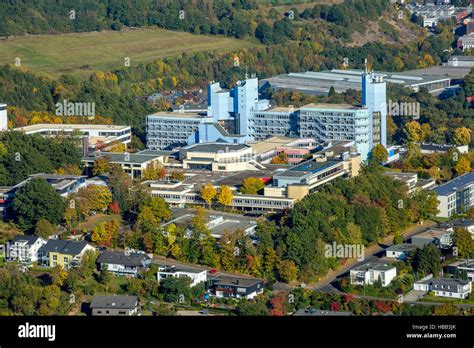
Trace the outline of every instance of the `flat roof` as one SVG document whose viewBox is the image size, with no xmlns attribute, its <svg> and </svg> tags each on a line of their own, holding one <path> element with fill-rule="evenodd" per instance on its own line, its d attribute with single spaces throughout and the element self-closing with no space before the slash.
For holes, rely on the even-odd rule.
<svg viewBox="0 0 474 348">
<path fill-rule="evenodd" d="M 277 174 L 277 176 L 282 177 L 297 177 L 304 176 L 308 174 L 314 174 L 341 163 L 341 161 L 329 160 L 322 162 L 318 162 L 314 160 L 311 160 L 295 166 L 281 173 Z"/>
<path fill-rule="evenodd" d="M 357 267 L 352 268 L 351 270 L 358 271 L 362 271 L 366 272 L 370 270 L 385 271 L 395 268 L 395 266 L 385 263 L 378 261 L 374 261 L 376 262 L 370 262 Z"/>
<path fill-rule="evenodd" d="M 203 115 L 196 113 L 190 113 L 170 112 L 157 112 L 146 116 L 148 117 L 153 116 L 151 117 L 166 118 L 178 118 L 176 119 L 183 118 L 188 118 L 186 119 L 193 118 L 200 119 L 204 118 L 208 118 L 208 116 Z"/>
<path fill-rule="evenodd" d="M 196 144 L 190 145 L 183 148 L 180 150 L 187 152 L 200 152 L 211 153 L 224 152 L 236 151 L 250 148 L 250 146 L 245 144 L 223 143 L 198 143 Z"/>
<path fill-rule="evenodd" d="M 401 244 L 396 244 L 389 247 L 385 250 L 391 251 L 398 252 L 409 252 L 417 248 L 417 246 L 409 243 L 405 243 Z"/>
<path fill-rule="evenodd" d="M 130 126 L 118 125 L 109 125 L 87 124 L 50 124 L 40 123 L 42 124 L 37 124 L 25 126 L 24 127 L 14 128 L 14 130 L 21 131 L 38 131 L 44 129 L 49 130 L 47 129 L 70 130 L 81 130 L 85 129 L 100 130 L 117 130 L 115 131 L 125 130 L 130 128 Z"/>
<path fill-rule="evenodd" d="M 412 239 L 415 238 L 429 239 L 436 238 L 440 238 L 447 234 L 451 234 L 453 232 L 449 232 L 445 230 L 439 229 L 429 229 L 429 230 L 416 235 L 412 236 Z"/>
<path fill-rule="evenodd" d="M 155 160 L 159 157 L 163 156 L 163 154 L 155 153 L 157 154 L 149 154 L 131 153 L 127 153 L 127 158 L 125 153 L 100 152 L 99 154 L 95 155 L 91 155 L 83 157 L 83 161 L 93 161 L 104 156 L 112 162 L 119 163 L 130 163 L 141 164 L 145 163 L 149 161 Z"/>
<path fill-rule="evenodd" d="M 251 287 L 259 283 L 261 283 L 264 281 L 262 279 L 254 278 L 249 278 L 234 276 L 217 276 L 214 280 L 218 280 L 214 283 L 217 285 L 226 286 Z"/>
<path fill-rule="evenodd" d="M 300 107 L 300 109 L 307 109 L 311 108 L 316 109 L 338 109 L 357 110 L 365 109 L 368 107 L 363 106 L 347 104 L 340 104 L 320 103 L 311 103 Z"/>
</svg>

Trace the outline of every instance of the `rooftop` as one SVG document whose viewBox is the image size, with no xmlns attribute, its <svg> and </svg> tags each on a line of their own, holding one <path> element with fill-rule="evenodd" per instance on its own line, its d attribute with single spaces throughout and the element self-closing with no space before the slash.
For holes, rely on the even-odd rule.
<svg viewBox="0 0 474 348">
<path fill-rule="evenodd" d="M 412 238 L 417 238 L 430 239 L 436 238 L 439 239 L 443 237 L 444 235 L 452 233 L 442 229 L 429 229 L 429 230 L 413 236 Z"/>
<path fill-rule="evenodd" d="M 199 119 L 206 118 L 208 117 L 197 113 L 191 113 L 171 112 L 156 112 L 156 113 L 148 115 L 147 117 L 161 118 L 174 118 L 178 119 L 182 118 L 187 119 L 194 119 L 192 118 Z"/>
<path fill-rule="evenodd" d="M 367 272 L 371 270 L 382 271 L 387 271 L 391 269 L 395 268 L 395 266 L 381 262 L 376 261 L 374 262 L 370 262 L 357 267 L 355 267 L 350 271 Z"/>
<path fill-rule="evenodd" d="M 135 309 L 138 304 L 138 300 L 137 296 L 121 295 L 103 296 L 105 295 L 95 295 L 92 300 L 90 307 L 93 308 L 107 308 L 130 309 Z"/>
<path fill-rule="evenodd" d="M 416 249 L 416 245 L 415 245 L 408 243 L 405 243 L 401 244 L 396 244 L 391 246 L 386 249 L 387 251 L 402 252 L 409 252 L 415 249 Z"/>
<path fill-rule="evenodd" d="M 57 239 L 55 240 L 48 240 L 46 244 L 41 247 L 40 250 L 47 253 L 52 252 L 56 252 L 61 254 L 65 254 L 74 256 L 80 254 L 88 244 L 84 241 L 73 241 L 61 240 Z"/>
<path fill-rule="evenodd" d="M 214 284 L 222 286 L 231 286 L 246 287 L 250 287 L 262 282 L 264 281 L 262 279 L 231 276 L 233 277 L 225 276 L 217 276 L 214 280 Z"/>
<path fill-rule="evenodd" d="M 296 177 L 305 176 L 309 174 L 315 174 L 324 170 L 332 167 L 341 163 L 340 161 L 330 160 L 320 162 L 313 160 L 311 160 L 295 166 L 281 173 L 277 174 L 280 177 Z"/>
<path fill-rule="evenodd" d="M 16 128 L 14 130 L 27 132 L 45 130 L 62 130 L 66 131 L 79 130 L 89 130 L 87 129 L 96 130 L 101 130 L 108 131 L 113 130 L 118 131 L 122 131 L 130 128 L 130 126 L 116 125 L 110 125 L 88 124 L 47 124 L 41 123 L 43 124 L 37 124 Z"/>
<path fill-rule="evenodd" d="M 456 178 L 451 180 L 448 182 L 433 189 L 435 193 L 441 196 L 449 195 L 454 193 L 458 191 L 458 190 L 462 190 L 471 185 L 474 185 L 474 173 L 466 173 Z"/>
<path fill-rule="evenodd" d="M 33 245 L 39 238 L 40 237 L 29 235 L 18 235 L 10 242 L 13 243 L 22 242 L 26 242 L 27 245 Z"/>
<path fill-rule="evenodd" d="M 160 265 L 159 270 L 159 272 L 170 273 L 182 272 L 183 273 L 190 273 L 197 274 L 199 273 L 206 272 L 206 270 L 194 267 L 182 265 Z"/>
<path fill-rule="evenodd" d="M 251 147 L 245 144 L 221 143 L 197 143 L 199 144 L 194 144 L 183 148 L 182 150 L 188 152 L 197 152 L 214 153 L 223 152 L 225 153 L 229 152 L 238 151 L 249 148 Z"/>
<path fill-rule="evenodd" d="M 98 153 L 94 155 L 90 155 L 83 158 L 83 161 L 87 161 L 92 162 L 99 158 L 105 157 L 114 163 L 127 163 L 142 164 L 146 163 L 150 161 L 156 160 L 164 155 L 159 151 L 154 153 L 124 153 L 102 152 Z"/>
<path fill-rule="evenodd" d="M 114 264 L 128 266 L 136 267 L 141 265 L 143 260 L 147 257 L 146 254 L 133 252 L 128 253 L 116 251 L 112 251 L 106 250 L 101 253 L 97 260 L 98 263 Z"/>
</svg>

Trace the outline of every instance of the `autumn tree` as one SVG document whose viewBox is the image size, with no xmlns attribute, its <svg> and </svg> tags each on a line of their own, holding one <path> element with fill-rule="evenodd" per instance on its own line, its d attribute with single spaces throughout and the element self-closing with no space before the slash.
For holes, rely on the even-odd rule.
<svg viewBox="0 0 474 348">
<path fill-rule="evenodd" d="M 295 281 L 297 278 L 298 273 L 298 269 L 296 265 L 293 261 L 289 260 L 283 260 L 279 263 L 278 268 L 278 273 L 280 277 L 284 282 L 289 283 Z"/>
<path fill-rule="evenodd" d="M 371 158 L 378 163 L 382 163 L 387 161 L 388 157 L 388 153 L 384 146 L 382 144 L 378 144 L 374 146 L 371 153 Z"/>
<path fill-rule="evenodd" d="M 411 142 L 420 142 L 423 138 L 422 130 L 421 126 L 418 121 L 413 120 L 411 121 L 406 123 L 404 127 L 404 132 L 407 140 Z"/>
<path fill-rule="evenodd" d="M 233 194 L 229 186 L 223 185 L 220 188 L 218 193 L 217 194 L 217 201 L 221 204 L 225 206 L 229 206 L 232 205 L 233 199 Z"/>
<path fill-rule="evenodd" d="M 456 248 L 457 246 L 458 255 L 464 258 L 471 258 L 474 254 L 474 241 L 472 238 L 470 233 L 466 230 L 462 228 L 456 228 L 454 237 L 455 243 Z"/>
<path fill-rule="evenodd" d="M 245 179 L 244 179 L 241 185 L 240 192 L 244 194 L 249 194 L 253 195 L 257 194 L 260 190 L 264 188 L 265 185 L 262 179 L 253 177 L 249 177 Z"/>
<path fill-rule="evenodd" d="M 458 176 L 466 173 L 469 173 L 471 170 L 471 163 L 468 157 L 464 155 L 463 155 L 459 157 L 459 159 L 456 164 L 454 169 Z"/>
<path fill-rule="evenodd" d="M 149 163 L 143 171 L 141 176 L 143 180 L 161 180 L 165 178 L 167 174 L 167 172 L 165 168 L 157 161 L 151 161 L 153 162 Z"/>
<path fill-rule="evenodd" d="M 101 157 L 95 160 L 94 160 L 92 173 L 94 174 L 92 175 L 101 175 L 107 173 L 110 169 L 110 162 L 107 158 L 103 157 Z"/>
<path fill-rule="evenodd" d="M 273 164 L 289 164 L 289 160 L 287 154 L 283 151 L 276 156 L 272 158 L 270 163 Z"/>
<path fill-rule="evenodd" d="M 183 171 L 172 171 L 170 174 L 170 176 L 171 180 L 178 181 L 183 181 L 185 179 L 185 175 Z"/>
<path fill-rule="evenodd" d="M 464 127 L 459 127 L 454 130 L 453 137 L 453 141 L 458 145 L 469 145 L 472 139 L 472 130 L 468 128 Z"/>
<path fill-rule="evenodd" d="M 210 205 L 212 201 L 215 197 L 217 193 L 217 191 L 212 184 L 208 183 L 209 184 L 206 184 L 201 188 L 200 193 L 201 198 L 209 205 Z"/>
<path fill-rule="evenodd" d="M 35 236 L 38 236 L 46 239 L 50 236 L 54 234 L 55 230 L 54 226 L 47 220 L 43 219 L 37 222 L 35 226 L 35 233 L 34 231 Z"/>
</svg>

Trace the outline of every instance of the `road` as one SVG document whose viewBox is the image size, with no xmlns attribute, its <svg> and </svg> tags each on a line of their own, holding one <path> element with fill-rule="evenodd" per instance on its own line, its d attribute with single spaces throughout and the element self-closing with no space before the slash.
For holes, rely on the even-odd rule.
<svg viewBox="0 0 474 348">
<path fill-rule="evenodd" d="M 369 262 L 375 261 L 378 259 L 378 255 L 382 255 L 385 249 L 393 244 L 393 236 L 387 236 L 382 241 L 377 244 L 369 246 L 365 248 L 365 257 L 363 261 L 359 262 L 355 259 L 348 259 L 343 266 L 336 270 L 331 271 L 314 284 L 307 285 L 306 288 L 319 291 L 334 293 L 342 293 L 333 285 L 339 278 L 347 273 L 352 268 L 363 265 Z M 416 225 L 412 226 L 403 233 L 403 239 L 406 241 L 415 235 L 423 232 L 437 225 L 437 223 L 430 221 L 426 221 L 421 225 Z M 283 283 L 278 283 L 274 285 L 274 290 L 290 290 L 296 287 Z"/>
</svg>

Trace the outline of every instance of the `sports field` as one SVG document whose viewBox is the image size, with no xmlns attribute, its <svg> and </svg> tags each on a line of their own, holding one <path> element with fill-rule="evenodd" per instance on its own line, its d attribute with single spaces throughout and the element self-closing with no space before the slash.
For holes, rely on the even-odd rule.
<svg viewBox="0 0 474 348">
<path fill-rule="evenodd" d="M 105 71 L 113 70 L 124 66 L 128 58 L 131 66 L 139 63 L 152 61 L 153 59 L 179 55 L 183 52 L 214 51 L 219 53 L 232 51 L 251 46 L 251 42 L 215 36 L 200 35 L 156 29 L 134 29 L 120 32 L 112 31 L 51 35 L 45 35 L 18 37 L 0 41 L 0 64 L 15 64 L 15 60 L 19 57 L 21 67 L 45 73 L 55 77 L 63 73 L 70 73 L 82 78 L 88 77 L 92 72 L 100 70 Z"/>
</svg>

